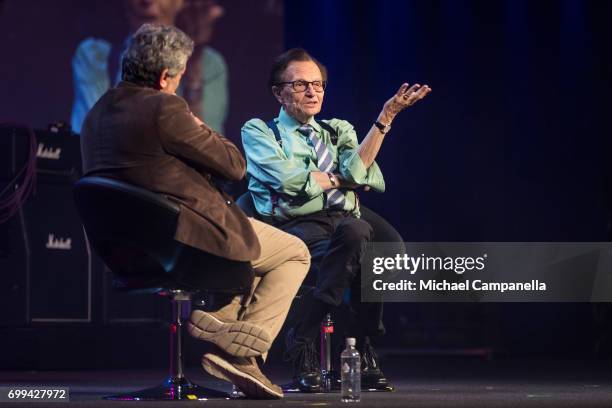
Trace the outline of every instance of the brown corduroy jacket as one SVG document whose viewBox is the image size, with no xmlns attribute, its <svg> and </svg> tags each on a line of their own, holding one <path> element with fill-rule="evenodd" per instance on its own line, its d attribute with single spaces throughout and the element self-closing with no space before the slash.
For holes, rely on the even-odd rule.
<svg viewBox="0 0 612 408">
<path fill-rule="evenodd" d="M 122 81 L 118 86 L 105 93 L 89 112 L 83 126 L 81 140 L 84 175 L 97 175 L 121 180 L 167 196 L 181 205 L 175 240 L 219 256 L 238 261 L 250 261 L 258 257 L 260 252 L 259 242 L 248 219 L 232 199 L 215 186 L 213 176 L 228 180 L 240 180 L 245 174 L 245 161 L 239 150 L 233 143 L 204 125 L 199 126 L 193 118 L 186 102 L 180 97 Z"/>
</svg>

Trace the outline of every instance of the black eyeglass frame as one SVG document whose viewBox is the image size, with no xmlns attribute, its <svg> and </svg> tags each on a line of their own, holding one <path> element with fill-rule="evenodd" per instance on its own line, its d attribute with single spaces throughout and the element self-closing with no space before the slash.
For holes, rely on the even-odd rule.
<svg viewBox="0 0 612 408">
<path fill-rule="evenodd" d="M 306 81 L 304 80 L 295 80 L 297 81 L 280 82 L 276 84 L 277 86 L 290 84 L 292 88 L 295 92 L 305 92 L 308 88 L 311 84 L 316 92 L 322 92 L 326 89 L 327 85 L 327 81 L 325 80 Z M 305 85 L 305 89 L 300 91 L 296 89 L 296 83 L 306 84 Z M 318 82 L 322 83 L 321 84 L 321 90 L 319 91 L 316 88 L 314 84 Z"/>
</svg>

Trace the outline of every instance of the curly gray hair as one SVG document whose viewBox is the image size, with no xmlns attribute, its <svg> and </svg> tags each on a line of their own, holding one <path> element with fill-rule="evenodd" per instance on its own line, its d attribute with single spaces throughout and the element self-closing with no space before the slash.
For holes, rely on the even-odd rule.
<svg viewBox="0 0 612 408">
<path fill-rule="evenodd" d="M 187 61 L 193 51 L 194 43 L 185 33 L 175 27 L 152 24 L 143 24 L 131 38 L 129 47 L 122 56 L 122 80 L 149 87 L 156 87 L 163 69 L 168 69 L 168 75 L 172 77 L 178 74 L 185 69 Z"/>
</svg>

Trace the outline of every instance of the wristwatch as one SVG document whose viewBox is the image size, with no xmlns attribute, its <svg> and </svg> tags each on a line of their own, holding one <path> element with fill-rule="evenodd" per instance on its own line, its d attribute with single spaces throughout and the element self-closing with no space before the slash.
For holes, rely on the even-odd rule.
<svg viewBox="0 0 612 408">
<path fill-rule="evenodd" d="M 331 183 L 332 187 L 336 187 L 338 186 L 338 182 L 336 177 L 333 173 L 329 172 L 327 174 Z"/>
<path fill-rule="evenodd" d="M 379 130 L 382 134 L 384 134 L 388 133 L 391 128 L 391 125 L 389 124 L 382 124 L 381 122 L 377 121 L 375 121 L 374 124 Z"/>
</svg>

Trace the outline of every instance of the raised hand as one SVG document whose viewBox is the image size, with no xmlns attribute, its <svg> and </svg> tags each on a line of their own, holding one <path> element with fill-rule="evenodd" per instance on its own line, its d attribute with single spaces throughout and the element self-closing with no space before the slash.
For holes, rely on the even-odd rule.
<svg viewBox="0 0 612 408">
<path fill-rule="evenodd" d="M 389 123 L 397 114 L 407 107 L 411 106 L 423 98 L 432 91 L 428 85 L 423 85 L 415 84 L 411 86 L 407 83 L 403 83 L 396 93 L 387 101 L 385 103 L 383 107 L 382 115 L 386 121 L 385 123 Z"/>
</svg>

